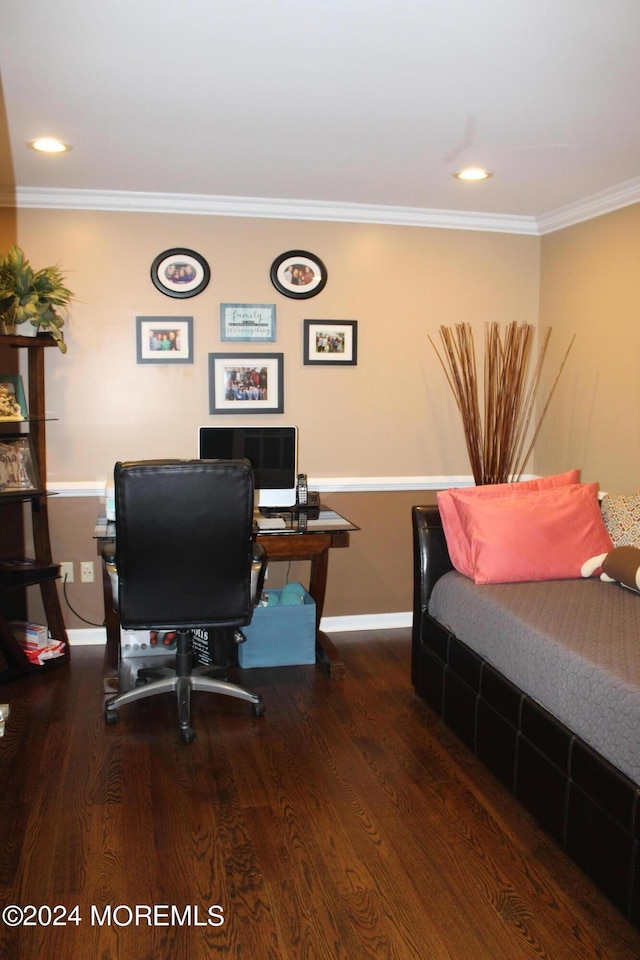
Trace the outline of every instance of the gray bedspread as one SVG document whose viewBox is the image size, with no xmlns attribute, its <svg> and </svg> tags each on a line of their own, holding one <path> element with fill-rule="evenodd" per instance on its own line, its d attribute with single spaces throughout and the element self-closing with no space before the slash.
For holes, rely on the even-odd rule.
<svg viewBox="0 0 640 960">
<path fill-rule="evenodd" d="M 618 585 L 594 580 L 571 580 L 477 586 L 471 580 L 454 571 L 446 574 L 436 583 L 429 605 L 429 613 L 448 629 L 638 784 L 640 784 L 640 596 Z"/>
</svg>

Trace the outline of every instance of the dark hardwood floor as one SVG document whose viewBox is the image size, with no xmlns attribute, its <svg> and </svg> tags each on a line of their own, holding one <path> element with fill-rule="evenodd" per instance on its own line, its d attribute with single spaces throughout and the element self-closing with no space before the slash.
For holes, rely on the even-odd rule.
<svg viewBox="0 0 640 960">
<path fill-rule="evenodd" d="M 345 680 L 330 680 L 314 666 L 245 671 L 240 681 L 263 693 L 267 714 L 256 720 L 245 703 L 194 695 L 195 742 L 187 747 L 178 740 L 172 695 L 124 707 L 117 726 L 103 723 L 102 649 L 74 648 L 70 667 L 0 686 L 0 702 L 9 702 L 12 710 L 0 746 L 0 909 L 16 903 L 35 925 L 10 928 L 16 914 L 8 910 L 0 922 L 0 959 L 15 960 L 196 960 L 214 957 L 285 960 L 501 960 L 638 959 L 640 934 L 621 916 L 412 692 L 409 680 L 409 630 L 335 636 L 347 668 Z"/>
</svg>

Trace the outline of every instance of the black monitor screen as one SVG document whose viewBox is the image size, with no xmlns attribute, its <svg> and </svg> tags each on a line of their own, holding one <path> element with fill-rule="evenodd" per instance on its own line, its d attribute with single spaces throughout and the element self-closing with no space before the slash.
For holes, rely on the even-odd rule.
<svg viewBox="0 0 640 960">
<path fill-rule="evenodd" d="M 296 483 L 297 461 L 297 429 L 293 426 L 250 426 L 244 427 L 232 426 L 205 426 L 199 428 L 199 458 L 204 459 L 246 459 L 250 461 L 253 469 L 256 490 L 278 490 L 293 489 Z"/>
</svg>

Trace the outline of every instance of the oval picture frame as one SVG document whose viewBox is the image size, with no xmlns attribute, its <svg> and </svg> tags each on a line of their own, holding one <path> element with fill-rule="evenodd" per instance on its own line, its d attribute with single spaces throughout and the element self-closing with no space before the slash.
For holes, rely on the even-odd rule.
<svg viewBox="0 0 640 960">
<path fill-rule="evenodd" d="M 154 260 L 151 267 L 151 278 L 154 285 L 160 292 L 167 296 L 182 299 L 189 298 L 197 295 L 203 291 L 209 283 L 211 274 L 210 268 L 207 262 L 201 255 L 194 251 L 186 248 L 171 248 L 158 255 Z"/>
<path fill-rule="evenodd" d="M 270 274 L 271 281 L 276 290 L 286 296 L 293 299 L 307 299 L 315 296 L 323 290 L 327 281 L 327 271 L 323 262 L 316 256 L 308 251 L 298 250 L 290 250 L 277 257 L 272 264 Z"/>
</svg>

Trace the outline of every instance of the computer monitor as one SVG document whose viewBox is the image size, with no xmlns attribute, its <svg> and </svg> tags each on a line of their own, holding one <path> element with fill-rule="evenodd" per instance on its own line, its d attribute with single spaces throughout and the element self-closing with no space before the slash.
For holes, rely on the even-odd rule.
<svg viewBox="0 0 640 960">
<path fill-rule="evenodd" d="M 253 469 L 255 485 L 255 502 L 257 507 L 291 507 L 296 501 L 297 459 L 297 426 L 199 426 L 199 458 L 204 459 L 246 459 L 250 461 Z"/>
</svg>

